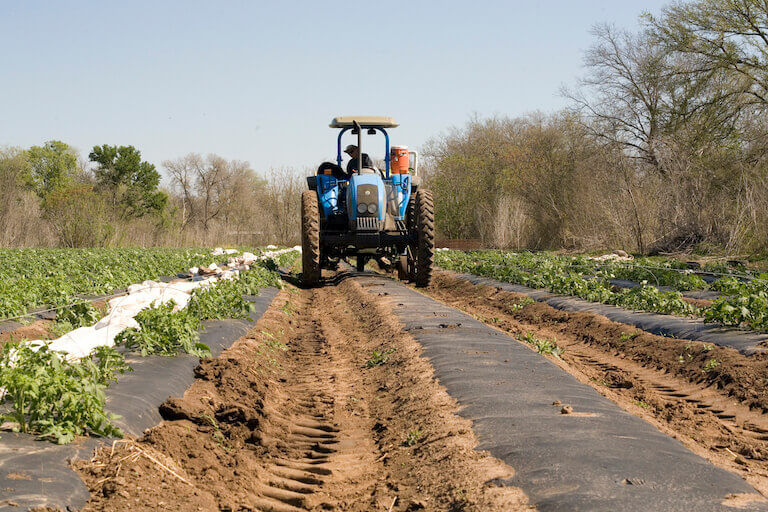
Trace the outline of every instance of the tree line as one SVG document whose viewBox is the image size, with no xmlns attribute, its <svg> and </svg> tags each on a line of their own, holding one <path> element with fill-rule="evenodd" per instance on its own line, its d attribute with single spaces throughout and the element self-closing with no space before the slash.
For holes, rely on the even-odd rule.
<svg viewBox="0 0 768 512">
<path fill-rule="evenodd" d="M 245 162 L 226 159 L 220 156 L 191 154 L 162 163 L 166 181 L 156 166 L 142 159 L 140 151 L 132 146 L 102 145 L 93 147 L 86 159 L 65 142 L 53 140 L 27 149 L 17 148 L 0 149 L 0 247 L 45 246 L 86 247 L 132 245 L 186 245 L 293 243 L 298 240 L 298 196 L 304 180 L 291 169 L 273 170 L 266 176 L 260 176 Z"/>
<path fill-rule="evenodd" d="M 627 32 L 606 24 L 593 28 L 594 42 L 584 57 L 584 74 L 575 87 L 561 91 L 570 105 L 557 113 L 473 120 L 430 141 L 426 152 L 429 158 L 426 177 L 436 194 L 436 223 L 445 238 L 481 238 L 486 245 L 509 247 L 589 249 L 622 248 L 647 253 L 693 250 L 701 252 L 763 252 L 768 246 L 768 4 L 763 0 L 700 0 L 670 4 L 659 15 L 643 14 L 639 32 Z"/>
</svg>

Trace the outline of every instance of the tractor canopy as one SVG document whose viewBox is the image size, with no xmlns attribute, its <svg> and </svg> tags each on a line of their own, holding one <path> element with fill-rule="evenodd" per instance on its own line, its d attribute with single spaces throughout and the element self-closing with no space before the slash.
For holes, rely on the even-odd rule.
<svg viewBox="0 0 768 512">
<path fill-rule="evenodd" d="M 362 130 L 367 130 L 368 135 L 374 135 L 377 131 L 382 133 L 385 137 L 385 169 L 386 177 L 389 178 L 390 170 L 390 145 L 389 136 L 385 128 L 393 128 L 399 126 L 394 118 L 386 116 L 340 116 L 333 118 L 329 126 L 332 128 L 341 128 L 337 140 L 337 165 L 342 166 L 342 136 L 348 131 L 352 130 L 352 133 L 358 135 L 358 147 L 363 154 L 362 141 Z M 357 131 L 355 124 L 362 129 Z"/>
<path fill-rule="evenodd" d="M 355 120 L 360 124 L 362 128 L 391 128 L 398 127 L 399 125 L 394 118 L 386 116 L 338 116 L 333 119 L 329 126 L 332 128 L 352 128 Z"/>
</svg>

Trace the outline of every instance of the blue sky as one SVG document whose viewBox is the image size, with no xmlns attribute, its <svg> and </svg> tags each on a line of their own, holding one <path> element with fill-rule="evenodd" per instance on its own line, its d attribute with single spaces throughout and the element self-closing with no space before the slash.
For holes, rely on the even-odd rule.
<svg viewBox="0 0 768 512">
<path fill-rule="evenodd" d="M 472 116 L 519 115 L 533 111 L 551 111 L 566 105 L 558 93 L 560 86 L 573 84 L 581 69 L 583 51 L 591 44 L 590 27 L 605 21 L 623 28 L 636 29 L 641 11 L 656 12 L 669 1 L 649 0 L 634 2 L 621 0 L 483 1 L 338 2 L 180 1 L 0 1 L 0 146 L 28 146 L 52 139 L 64 140 L 85 154 L 96 144 L 134 145 L 154 164 L 193 152 L 249 161 L 254 169 L 312 166 L 335 155 L 334 131 L 326 126 L 334 115 L 369 114 L 394 116 L 402 125 L 392 132 L 393 143 L 416 147 L 450 127 L 462 125 Z"/>
</svg>

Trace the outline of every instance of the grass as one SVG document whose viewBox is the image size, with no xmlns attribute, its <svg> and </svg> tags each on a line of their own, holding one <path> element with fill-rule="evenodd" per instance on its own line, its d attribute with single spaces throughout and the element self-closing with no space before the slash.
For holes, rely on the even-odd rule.
<svg viewBox="0 0 768 512">
<path fill-rule="evenodd" d="M 281 341 L 273 333 L 263 330 L 259 332 L 262 336 L 263 348 L 259 348 L 255 362 L 255 372 L 260 375 L 266 372 L 276 372 L 281 370 L 281 366 L 274 354 L 280 351 L 288 351 L 287 345 Z M 284 333 L 281 331 L 279 335 L 281 338 Z"/>
<path fill-rule="evenodd" d="M 280 340 L 285 332 L 281 331 L 277 337 L 272 333 L 262 330 L 261 333 L 264 338 L 264 342 L 266 346 L 273 350 L 287 351 L 288 349 L 287 345 Z"/>
</svg>

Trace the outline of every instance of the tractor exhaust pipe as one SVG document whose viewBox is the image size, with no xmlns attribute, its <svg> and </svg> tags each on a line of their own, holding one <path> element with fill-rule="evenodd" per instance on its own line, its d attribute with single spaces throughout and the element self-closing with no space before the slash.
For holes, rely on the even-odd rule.
<svg viewBox="0 0 768 512">
<path fill-rule="evenodd" d="M 358 138 L 358 145 L 357 143 L 358 150 L 358 171 L 357 169 L 358 175 L 361 175 L 363 150 L 362 145 L 362 129 L 359 123 L 355 120 L 353 120 L 353 124 L 354 128 L 357 132 Z"/>
</svg>

